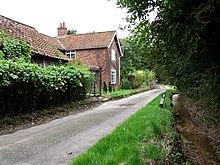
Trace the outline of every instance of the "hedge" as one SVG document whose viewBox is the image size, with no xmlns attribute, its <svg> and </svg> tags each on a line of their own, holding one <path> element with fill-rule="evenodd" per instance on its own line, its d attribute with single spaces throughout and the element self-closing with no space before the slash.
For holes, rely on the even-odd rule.
<svg viewBox="0 0 220 165">
<path fill-rule="evenodd" d="M 50 66 L 46 68 L 42 68 L 35 64 L 25 62 L 21 59 L 16 61 L 8 60 L 0 60 L 0 115 L 12 114 L 16 114 L 22 112 L 27 112 L 42 108 L 53 105 L 61 104 L 68 101 L 78 99 L 85 97 L 86 93 L 89 88 L 92 81 L 92 76 L 88 69 L 81 67 L 72 65 L 60 66 Z"/>
</svg>

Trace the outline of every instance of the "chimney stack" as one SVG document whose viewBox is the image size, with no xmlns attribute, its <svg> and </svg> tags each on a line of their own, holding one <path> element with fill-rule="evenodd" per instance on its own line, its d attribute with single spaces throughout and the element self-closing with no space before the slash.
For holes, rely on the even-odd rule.
<svg viewBox="0 0 220 165">
<path fill-rule="evenodd" d="M 67 28 L 65 26 L 65 22 L 61 23 L 60 22 L 60 27 L 57 28 L 58 32 L 58 37 L 61 38 L 65 37 L 67 34 Z"/>
</svg>

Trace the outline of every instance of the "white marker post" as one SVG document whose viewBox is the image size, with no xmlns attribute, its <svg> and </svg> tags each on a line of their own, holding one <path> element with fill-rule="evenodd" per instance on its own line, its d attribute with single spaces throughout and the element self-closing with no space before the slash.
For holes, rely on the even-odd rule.
<svg viewBox="0 0 220 165">
<path fill-rule="evenodd" d="M 163 108 L 164 100 L 165 102 L 166 93 L 163 93 L 161 98 L 160 101 L 160 107 Z"/>
</svg>

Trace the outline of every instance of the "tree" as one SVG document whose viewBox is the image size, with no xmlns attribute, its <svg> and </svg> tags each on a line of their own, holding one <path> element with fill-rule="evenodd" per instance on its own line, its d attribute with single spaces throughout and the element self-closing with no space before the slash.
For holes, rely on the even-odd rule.
<svg viewBox="0 0 220 165">
<path fill-rule="evenodd" d="M 144 26 L 144 24 L 141 24 L 134 29 L 133 30 L 130 36 L 126 38 L 121 40 L 124 50 L 124 55 L 121 59 L 121 76 L 124 78 L 128 76 L 128 75 L 136 70 L 145 70 L 150 69 L 147 63 L 146 57 L 148 53 L 148 47 L 146 43 L 145 38 L 143 41 L 143 33 L 147 34 L 147 28 L 137 28 L 140 26 Z"/>
<path fill-rule="evenodd" d="M 180 91 L 203 102 L 207 106 L 217 110 L 220 106 L 220 61 L 218 57 L 218 52 L 220 52 L 220 48 L 217 44 L 220 38 L 220 17 L 219 13 L 220 5 L 220 1 L 210 0 L 202 0 L 198 1 L 184 0 L 177 1 L 171 0 L 148 0 L 144 1 L 138 0 L 118 0 L 117 3 L 119 7 L 127 8 L 129 15 L 127 19 L 130 24 L 134 26 L 133 31 L 134 34 L 138 34 L 138 38 L 133 35 L 133 40 L 140 45 L 141 49 L 146 51 L 146 53 L 141 55 L 143 59 L 147 62 L 148 66 L 152 68 L 156 71 L 158 77 L 168 82 L 176 85 Z M 157 12 L 156 19 L 151 23 L 149 22 L 147 17 L 151 11 Z"/>
<path fill-rule="evenodd" d="M 72 29 L 67 31 L 67 35 L 73 34 L 74 35 L 78 34 L 78 33 L 76 29 Z"/>
</svg>

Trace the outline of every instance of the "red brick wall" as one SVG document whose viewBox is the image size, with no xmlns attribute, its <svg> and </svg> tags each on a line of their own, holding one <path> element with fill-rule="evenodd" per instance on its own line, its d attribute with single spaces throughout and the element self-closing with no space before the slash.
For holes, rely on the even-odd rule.
<svg viewBox="0 0 220 165">
<path fill-rule="evenodd" d="M 56 34 L 60 37 L 64 37 L 63 36 L 67 35 L 67 28 L 65 26 L 65 22 L 61 23 L 60 22 L 60 27 L 57 28 L 57 30 L 58 34 Z"/>
<path fill-rule="evenodd" d="M 120 65 L 119 52 L 116 44 L 115 41 L 114 41 L 110 48 L 101 48 L 95 49 L 81 50 L 77 50 L 76 53 L 76 59 L 83 62 L 85 65 L 94 67 L 95 66 L 100 68 L 101 69 L 101 73 L 102 83 L 105 81 L 108 84 L 109 81 L 111 81 L 111 69 L 115 69 L 117 74 L 117 83 L 114 85 L 112 86 L 115 88 L 119 88 L 120 86 Z M 116 61 L 112 61 L 111 58 L 111 50 L 114 49 L 116 54 Z M 103 83 L 102 86 L 103 88 Z"/>
<path fill-rule="evenodd" d="M 110 59 L 111 66 L 110 71 L 111 73 L 111 69 L 117 70 L 116 71 L 117 76 L 116 81 L 117 82 L 114 86 L 113 84 L 113 87 L 118 88 L 120 87 L 120 53 L 116 43 L 116 40 L 114 40 L 114 41 L 109 49 L 111 55 L 111 51 L 112 49 L 115 50 L 116 59 L 115 61 L 111 60 L 111 56 Z"/>
<path fill-rule="evenodd" d="M 108 82 L 109 80 L 109 66 L 106 65 L 109 64 L 109 59 L 108 50 L 105 48 L 98 48 L 100 49 L 95 49 L 81 50 L 77 50 L 76 53 L 76 59 L 83 62 L 86 65 L 92 67 L 99 67 L 101 70 L 101 74 L 102 82 Z"/>
</svg>

